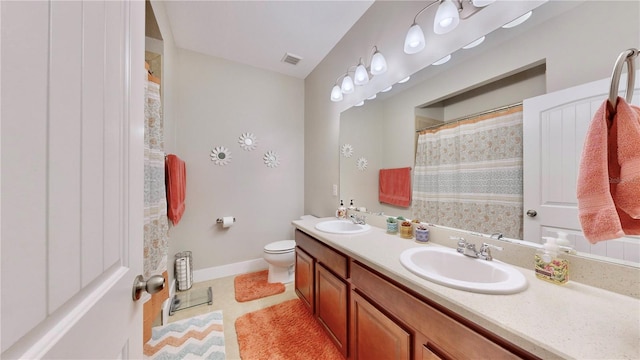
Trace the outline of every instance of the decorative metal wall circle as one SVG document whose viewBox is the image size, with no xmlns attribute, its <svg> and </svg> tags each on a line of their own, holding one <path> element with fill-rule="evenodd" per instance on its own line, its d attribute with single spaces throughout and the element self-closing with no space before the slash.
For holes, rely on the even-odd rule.
<svg viewBox="0 0 640 360">
<path fill-rule="evenodd" d="M 239 138 L 238 142 L 243 149 L 247 151 L 250 151 L 254 150 L 257 146 L 257 141 L 256 137 L 253 133 L 247 132 L 249 133 L 243 133 Z"/>
<path fill-rule="evenodd" d="M 227 164 L 231 161 L 232 155 L 231 157 L 231 153 L 226 147 L 222 146 L 218 146 L 220 147 L 215 147 L 211 152 L 210 157 L 211 155 L 211 160 L 217 165 L 223 166 Z"/>
<path fill-rule="evenodd" d="M 357 161 L 356 163 L 359 170 L 362 171 L 366 170 L 368 163 L 367 159 L 363 157 L 360 157 Z"/>
<path fill-rule="evenodd" d="M 264 162 L 268 167 L 273 168 L 278 167 L 279 165 L 279 156 L 276 152 L 272 151 L 268 151 L 264 156 L 263 158 Z"/>
<path fill-rule="evenodd" d="M 341 154 L 346 158 L 348 158 L 352 156 L 354 151 L 353 146 L 350 144 L 343 144 L 341 148 Z"/>
</svg>

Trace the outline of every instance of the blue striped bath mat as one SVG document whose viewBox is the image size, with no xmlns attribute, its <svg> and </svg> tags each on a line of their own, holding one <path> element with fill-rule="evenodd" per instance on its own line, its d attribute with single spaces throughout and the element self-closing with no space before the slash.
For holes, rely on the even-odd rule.
<svg viewBox="0 0 640 360">
<path fill-rule="evenodd" d="M 144 353 L 145 359 L 162 360 L 185 359 L 200 359 L 221 360 L 225 360 L 225 352 L 222 311 L 220 310 L 167 324 L 167 325 L 152 328 L 152 338 L 144 346 Z"/>
</svg>

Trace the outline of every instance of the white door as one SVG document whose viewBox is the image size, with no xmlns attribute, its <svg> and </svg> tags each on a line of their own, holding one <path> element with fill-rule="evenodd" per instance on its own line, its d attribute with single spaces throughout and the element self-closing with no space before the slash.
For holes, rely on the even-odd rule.
<svg viewBox="0 0 640 360">
<path fill-rule="evenodd" d="M 583 237 L 578 216 L 576 190 L 578 170 L 585 136 L 594 114 L 604 100 L 608 98 L 610 81 L 609 78 L 524 100 L 523 122 L 524 189 L 524 236 L 525 240 L 541 243 L 541 236 L 555 236 L 556 231 L 564 231 L 569 233 L 569 237 L 577 251 L 625 260 L 640 262 L 640 240 L 636 238 L 624 238 L 592 245 Z M 633 103 L 637 105 L 640 101 L 640 70 L 636 75 Z M 620 88 L 626 88 L 626 75 L 620 83 Z M 526 214 L 531 211 L 535 211 L 535 217 Z M 624 91 L 619 94 L 624 97 Z"/>
<path fill-rule="evenodd" d="M 0 1 L 0 49 L 1 219 L 1 284 L 0 341 L 2 358 L 83 358 L 140 358 L 142 354 L 142 303 L 132 301 L 132 286 L 135 276 L 142 272 L 143 182 L 144 10 L 143 1 Z"/>
</svg>

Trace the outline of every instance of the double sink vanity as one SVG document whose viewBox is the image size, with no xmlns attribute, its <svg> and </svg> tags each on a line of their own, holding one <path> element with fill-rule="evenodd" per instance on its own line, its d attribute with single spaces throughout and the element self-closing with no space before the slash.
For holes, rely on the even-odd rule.
<svg viewBox="0 0 640 360">
<path fill-rule="evenodd" d="M 536 279 L 532 267 L 520 267 L 497 260 L 478 259 L 463 255 L 460 250 L 463 235 L 437 227 L 430 227 L 431 239 L 430 243 L 420 243 L 389 234 L 382 228 L 331 218 L 307 219 L 293 221 L 296 231 L 296 269 L 295 290 L 347 359 L 404 359 L 591 358 L 609 359 L 640 358 L 640 301 L 636 298 L 571 281 L 562 287 Z"/>
</svg>

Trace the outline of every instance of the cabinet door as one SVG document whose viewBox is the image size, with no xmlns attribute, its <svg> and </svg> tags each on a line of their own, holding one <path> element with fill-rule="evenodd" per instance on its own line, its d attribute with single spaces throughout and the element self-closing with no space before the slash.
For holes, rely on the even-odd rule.
<svg viewBox="0 0 640 360">
<path fill-rule="evenodd" d="M 410 359 L 411 334 L 406 331 L 383 313 L 354 291 L 352 291 L 351 298 L 351 328 L 352 350 L 352 360 L 360 359 L 364 360 L 371 359 L 394 359 L 392 360 Z"/>
<path fill-rule="evenodd" d="M 314 303 L 314 259 L 299 248 L 296 248 L 295 275 L 295 290 L 299 297 L 307 306 L 313 314 L 315 312 Z"/>
<path fill-rule="evenodd" d="M 321 264 L 319 262 L 316 267 L 316 314 L 318 319 L 327 331 L 334 342 L 344 356 L 346 357 L 348 345 L 347 340 L 347 328 L 348 314 L 347 310 L 348 292 L 348 285 L 342 280 L 334 275 Z"/>
</svg>

